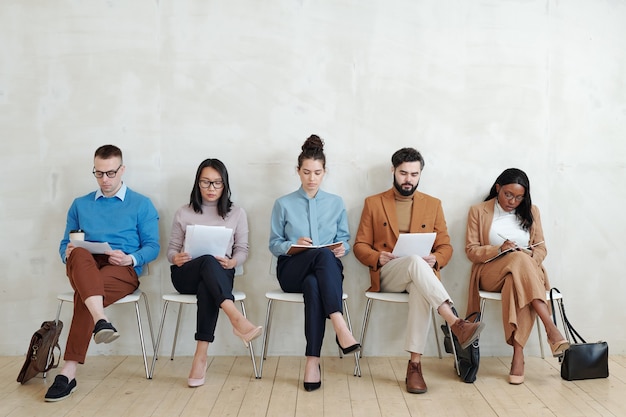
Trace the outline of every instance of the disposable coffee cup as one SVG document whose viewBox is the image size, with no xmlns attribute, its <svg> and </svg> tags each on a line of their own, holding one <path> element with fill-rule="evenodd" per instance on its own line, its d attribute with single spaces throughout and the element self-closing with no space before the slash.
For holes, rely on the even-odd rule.
<svg viewBox="0 0 626 417">
<path fill-rule="evenodd" d="M 69 239 L 71 240 L 80 241 L 84 241 L 85 239 L 85 232 L 80 229 L 76 229 L 78 230 L 73 230 L 69 232 Z"/>
</svg>

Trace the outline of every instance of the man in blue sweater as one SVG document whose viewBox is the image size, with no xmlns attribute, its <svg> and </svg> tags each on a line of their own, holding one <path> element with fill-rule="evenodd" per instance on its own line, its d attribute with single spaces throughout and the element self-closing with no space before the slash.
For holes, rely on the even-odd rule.
<svg viewBox="0 0 626 417">
<path fill-rule="evenodd" d="M 93 173 L 100 187 L 95 191 L 74 200 L 68 212 L 64 237 L 61 241 L 59 250 L 62 261 L 66 264 L 66 272 L 74 291 L 74 311 L 64 355 L 64 365 L 45 395 L 45 401 L 59 401 L 68 397 L 76 388 L 75 376 L 78 364 L 84 363 L 92 334 L 96 343 L 111 343 L 120 335 L 104 314 L 104 308 L 131 293 L 139 286 L 138 276 L 144 266 L 158 256 L 159 248 L 158 214 L 150 199 L 128 188 L 122 180 L 125 169 L 120 148 L 112 145 L 103 145 L 95 151 Z M 74 245 L 69 239 L 69 233 L 74 230 L 83 230 L 87 241 L 108 242 L 112 250 L 101 254 L 91 254 L 88 250 Z"/>
</svg>

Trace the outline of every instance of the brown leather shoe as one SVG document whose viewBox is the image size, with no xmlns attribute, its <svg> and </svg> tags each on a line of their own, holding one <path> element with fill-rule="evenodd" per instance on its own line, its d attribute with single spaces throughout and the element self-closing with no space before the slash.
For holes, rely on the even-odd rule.
<svg viewBox="0 0 626 417">
<path fill-rule="evenodd" d="M 407 391 L 411 393 L 419 394 L 427 392 L 427 387 L 422 374 L 421 367 L 421 363 L 416 363 L 409 360 L 407 370 L 406 379 L 405 379 Z"/>
<path fill-rule="evenodd" d="M 466 348 L 479 337 L 480 333 L 484 327 L 484 323 L 482 322 L 475 323 L 459 318 L 451 327 L 452 331 L 457 338 L 460 344 L 462 349 Z"/>
</svg>

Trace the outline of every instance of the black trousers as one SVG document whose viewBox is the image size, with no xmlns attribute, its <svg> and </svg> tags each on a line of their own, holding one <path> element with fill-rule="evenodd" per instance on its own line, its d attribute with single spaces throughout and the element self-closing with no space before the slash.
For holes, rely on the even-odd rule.
<svg viewBox="0 0 626 417">
<path fill-rule="evenodd" d="M 182 294 L 197 294 L 197 318 L 195 340 L 213 342 L 221 303 L 228 299 L 235 301 L 232 294 L 235 271 L 234 269 L 225 270 L 212 255 L 204 255 L 187 262 L 179 267 L 175 265 L 171 265 L 171 280 L 176 290 Z"/>
<path fill-rule="evenodd" d="M 342 313 L 342 298 L 343 266 L 341 261 L 327 248 L 310 249 L 293 256 L 279 256 L 277 267 L 277 277 L 283 291 L 290 293 L 302 292 L 304 296 L 306 350 L 304 355 L 320 357 L 321 348 L 325 330 L 325 320 L 333 313 L 338 312 Z"/>
</svg>

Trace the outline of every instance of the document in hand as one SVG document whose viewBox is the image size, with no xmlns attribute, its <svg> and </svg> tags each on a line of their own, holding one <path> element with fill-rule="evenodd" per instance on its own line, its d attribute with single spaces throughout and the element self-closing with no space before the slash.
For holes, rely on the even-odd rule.
<svg viewBox="0 0 626 417">
<path fill-rule="evenodd" d="M 430 233 L 402 233 L 400 234 L 392 253 L 395 255 L 400 257 L 412 255 L 416 255 L 423 257 L 430 255 L 436 235 L 436 232 Z"/>
<path fill-rule="evenodd" d="M 225 256 L 233 231 L 232 229 L 221 226 L 189 225 L 186 228 L 184 247 L 184 251 L 188 253 L 194 259 L 203 255 L 209 255 L 223 257 Z"/>
<path fill-rule="evenodd" d="M 79 247 L 87 249 L 90 253 L 95 254 L 103 254 L 107 251 L 112 251 L 112 249 L 107 242 L 95 242 L 79 240 L 69 240 L 75 247 Z"/>
<path fill-rule="evenodd" d="M 309 246 L 303 245 L 297 245 L 295 244 L 290 246 L 289 250 L 287 252 L 288 255 L 294 255 L 302 252 L 309 249 L 319 248 L 323 248 L 326 247 L 332 250 L 333 249 L 343 244 L 342 242 L 337 242 L 333 243 L 324 245 L 313 245 Z"/>
</svg>

